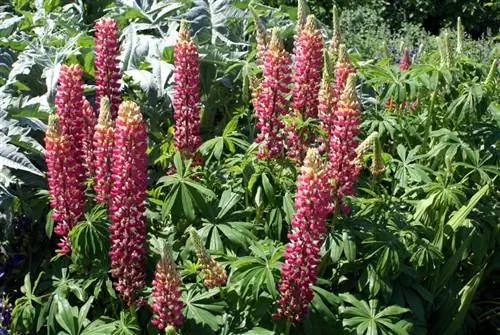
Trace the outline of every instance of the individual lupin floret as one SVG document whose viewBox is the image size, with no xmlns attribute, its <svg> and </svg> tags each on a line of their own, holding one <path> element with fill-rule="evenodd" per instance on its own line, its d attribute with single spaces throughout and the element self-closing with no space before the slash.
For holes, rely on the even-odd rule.
<svg viewBox="0 0 500 335">
<path fill-rule="evenodd" d="M 356 93 L 356 74 L 349 74 L 344 91 L 339 100 L 335 112 L 334 127 L 329 139 L 329 169 L 331 176 L 335 181 L 335 198 L 338 206 L 339 204 L 344 212 L 348 212 L 349 208 L 344 201 L 344 196 L 349 196 L 354 194 L 354 184 L 359 174 L 360 170 L 359 166 L 355 161 L 357 156 L 356 149 L 358 146 L 358 142 L 356 138 L 359 132 L 360 114 L 360 108 Z"/>
<path fill-rule="evenodd" d="M 258 89 L 258 95 L 256 99 L 253 99 L 255 111 L 255 116 L 258 120 L 256 125 L 259 130 L 256 140 L 259 145 L 258 158 L 276 158 L 282 154 L 283 146 L 283 135 L 284 123 L 281 117 L 286 114 L 288 102 L 285 96 L 290 93 L 289 85 L 291 81 L 290 70 L 290 58 L 284 47 L 283 42 L 279 36 L 278 29 L 273 29 L 272 36 L 266 54 L 264 66 L 264 70 L 263 79 Z"/>
<path fill-rule="evenodd" d="M 200 238 L 195 229 L 191 229 L 190 233 L 196 252 L 198 259 L 198 264 L 200 265 L 202 276 L 204 281 L 204 285 L 208 288 L 212 288 L 224 285 L 227 280 L 227 274 L 225 269 L 210 255 L 208 251 L 204 246 Z"/>
<path fill-rule="evenodd" d="M 180 326 L 183 322 L 183 304 L 180 299 L 181 295 L 180 289 L 181 283 L 180 277 L 170 249 L 168 246 L 163 252 L 160 260 L 157 264 L 152 285 L 152 297 L 153 301 L 150 306 L 154 313 L 151 323 L 161 331 L 167 328 L 173 327 L 175 332 L 175 327 Z"/>
<path fill-rule="evenodd" d="M 111 259 L 111 275 L 115 279 L 114 286 L 127 306 L 131 306 L 137 302 L 137 291 L 145 285 L 145 244 L 146 238 L 145 205 L 147 182 L 147 137 L 146 128 L 139 107 L 133 102 L 126 101 L 120 105 L 115 123 L 114 138 L 114 145 L 112 155 L 112 186 L 110 194 L 111 204 L 109 209 L 111 224 L 109 228 L 111 244 L 109 255 Z"/>
<path fill-rule="evenodd" d="M 201 142 L 200 131 L 200 122 L 199 61 L 198 50 L 188 31 L 186 22 L 182 22 L 174 52 L 174 94 L 172 103 L 174 108 L 174 141 L 176 148 L 186 157 L 193 158 Z"/>
<path fill-rule="evenodd" d="M 278 309 L 272 318 L 279 319 L 284 318 L 292 322 L 299 322 L 307 312 L 309 304 L 313 297 L 312 285 L 317 281 L 317 269 L 320 259 L 320 248 L 324 240 L 325 228 L 324 221 L 332 209 L 331 197 L 332 191 L 327 172 L 317 149 L 309 149 L 297 180 L 297 191 L 295 199 L 296 211 L 291 223 L 292 231 L 287 235 L 290 241 L 286 247 L 281 272 L 281 278 L 278 288 L 280 295 L 278 302 Z"/>
<path fill-rule="evenodd" d="M 110 102 L 111 113 L 113 120 L 116 116 L 121 99 L 120 81 L 121 77 L 119 67 L 119 50 L 117 22 L 113 19 L 103 18 L 96 23 L 95 28 L 95 59 L 96 103 L 100 107 L 100 102 L 103 97 L 107 97 Z"/>
<path fill-rule="evenodd" d="M 93 135 L 94 167 L 95 176 L 94 177 L 94 189 L 96 193 L 96 201 L 102 203 L 107 203 L 108 201 L 111 188 L 111 171 L 113 147 L 114 128 L 110 110 L 110 105 L 108 97 L 101 98 L 99 118 Z"/>
<path fill-rule="evenodd" d="M 84 208 L 84 199 L 79 172 L 80 167 L 73 154 L 71 142 L 67 136 L 63 134 L 61 129 L 58 115 L 52 114 L 49 118 L 45 139 L 45 159 L 47 167 L 48 185 L 49 193 L 51 197 L 50 201 L 50 205 L 53 209 L 53 218 L 56 224 L 53 231 L 62 238 L 58 244 L 59 248 L 58 253 L 63 254 L 68 254 L 71 250 L 68 238 L 69 232 L 83 214 Z"/>
</svg>

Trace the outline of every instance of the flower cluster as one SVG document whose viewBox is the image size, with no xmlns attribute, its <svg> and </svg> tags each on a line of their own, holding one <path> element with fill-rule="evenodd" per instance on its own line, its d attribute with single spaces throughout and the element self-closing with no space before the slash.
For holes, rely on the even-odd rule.
<svg viewBox="0 0 500 335">
<path fill-rule="evenodd" d="M 193 157 L 201 142 L 200 131 L 200 117 L 199 66 L 199 59 L 197 47 L 190 35 L 185 22 L 183 22 L 180 29 L 176 46 L 174 52 L 174 94 L 172 103 L 174 108 L 174 140 L 176 148 L 180 151 L 187 157 Z"/>
<path fill-rule="evenodd" d="M 349 74 L 355 73 L 355 68 L 349 59 L 346 46 L 344 44 L 340 44 L 339 48 L 338 59 L 336 63 L 334 71 L 335 79 L 335 97 L 338 99 L 343 92 L 346 84 L 346 80 Z"/>
<path fill-rule="evenodd" d="M 82 146 L 84 158 L 84 164 L 85 168 L 86 176 L 89 177 L 93 174 L 93 161 L 94 157 L 93 152 L 93 144 L 94 128 L 97 121 L 96 116 L 93 109 L 88 100 L 84 98 L 82 103 L 84 124 Z"/>
<path fill-rule="evenodd" d="M 126 304 L 130 306 L 136 302 L 136 292 L 145 284 L 145 241 L 146 237 L 145 212 L 144 202 L 146 197 L 147 179 L 147 135 L 146 130 L 139 107 L 133 102 L 126 101 L 120 105 L 115 123 L 114 144 L 112 155 L 112 186 L 110 194 L 110 216 L 111 224 L 109 228 L 111 244 L 109 255 L 111 259 L 111 275 L 117 280 L 114 284 L 115 288 L 119 293 Z"/>
<path fill-rule="evenodd" d="M 170 250 L 166 250 L 157 264 L 153 282 L 152 283 L 152 292 L 153 302 L 150 306 L 154 313 L 151 323 L 161 331 L 169 326 L 180 326 L 183 322 L 183 304 L 180 300 L 181 293 L 179 289 L 181 284 L 180 278 Z"/>
<path fill-rule="evenodd" d="M 299 33 L 295 44 L 293 68 L 294 68 L 292 98 L 291 107 L 305 119 L 310 118 L 314 118 L 318 116 L 318 93 L 320 88 L 321 74 L 323 64 L 322 60 L 323 56 L 323 42 L 320 31 L 316 29 L 314 16 L 310 15 L 307 19 L 306 23 Z M 305 150 L 308 145 L 314 141 L 314 132 L 309 132 L 305 129 L 299 130 L 293 122 L 287 128 L 287 142 L 288 156 L 301 162 L 305 154 Z"/>
<path fill-rule="evenodd" d="M 113 126 L 110 109 L 109 99 L 105 97 L 101 99 L 99 118 L 94 130 L 93 139 L 94 163 L 95 178 L 94 176 L 94 189 L 96 193 L 96 201 L 102 203 L 106 203 L 108 200 L 111 187 L 111 157 L 113 149 Z"/>
<path fill-rule="evenodd" d="M 82 185 L 80 178 L 81 173 L 80 169 L 80 165 L 74 153 L 69 136 L 62 133 L 62 126 L 60 126 L 60 117 L 56 115 L 50 115 L 45 138 L 45 159 L 47 167 L 48 185 L 49 193 L 51 196 L 50 205 L 53 209 L 53 219 L 57 223 L 53 231 L 62 238 L 58 245 L 60 249 L 58 252 L 65 255 L 71 251 L 68 238 L 68 233 L 82 215 L 84 210 L 84 195 Z"/>
<path fill-rule="evenodd" d="M 96 87 L 96 104 L 100 107 L 100 102 L 103 97 L 107 97 L 110 101 L 111 109 L 111 114 L 114 120 L 116 116 L 121 99 L 120 85 L 119 58 L 119 46 L 117 32 L 117 25 L 116 20 L 105 18 L 98 21 L 95 26 L 95 65 L 96 69 L 95 73 Z"/>
<path fill-rule="evenodd" d="M 278 34 L 278 30 L 274 29 L 271 38 L 265 57 L 263 79 L 258 89 L 258 95 L 254 100 L 255 115 L 258 120 L 256 125 L 259 130 L 259 134 L 257 135 L 256 142 L 260 144 L 258 158 L 273 158 L 277 157 L 282 153 L 283 145 L 283 133 L 284 123 L 280 116 L 286 114 L 288 103 L 285 96 L 290 92 L 289 85 L 291 81 L 290 70 L 290 59 Z"/>
<path fill-rule="evenodd" d="M 202 276 L 204 281 L 204 285 L 208 288 L 212 288 L 220 286 L 225 284 L 227 280 L 227 274 L 225 269 L 212 257 L 210 255 L 208 251 L 204 246 L 200 239 L 199 235 L 197 234 L 196 230 L 192 229 L 190 233 L 196 252 L 198 258 L 198 262 L 201 268 Z"/>
<path fill-rule="evenodd" d="M 400 70 L 400 71 L 404 71 L 408 70 L 411 64 L 410 56 L 407 48 L 405 46 L 402 51 L 402 54 L 399 66 Z"/>
<path fill-rule="evenodd" d="M 329 169 L 331 176 L 336 181 L 335 193 L 335 199 L 344 212 L 348 212 L 348 208 L 343 200 L 346 195 L 348 196 L 354 194 L 354 183 L 360 172 L 360 167 L 355 162 L 357 156 L 356 151 L 358 143 L 356 138 L 359 132 L 360 109 L 356 93 L 356 74 L 349 74 L 346 83 L 344 91 L 338 102 L 333 123 L 334 127 L 329 139 Z"/>
<path fill-rule="evenodd" d="M 9 335 L 10 333 L 11 317 L 13 309 L 12 305 L 6 297 L 4 296 L 5 297 L 0 297 L 0 335 Z"/>
<path fill-rule="evenodd" d="M 293 322 L 299 321 L 308 310 L 308 305 L 313 297 L 312 285 L 317 281 L 317 269 L 320 259 L 320 248 L 324 240 L 325 228 L 324 221 L 331 210 L 331 187 L 325 167 L 317 149 L 309 149 L 297 181 L 297 191 L 295 201 L 296 212 L 291 223 L 292 231 L 288 236 L 290 241 L 287 245 L 284 256 L 285 260 L 281 270 L 281 280 L 278 286 L 280 294 L 277 312 L 272 316 L 276 319 L 284 318 Z"/>
</svg>

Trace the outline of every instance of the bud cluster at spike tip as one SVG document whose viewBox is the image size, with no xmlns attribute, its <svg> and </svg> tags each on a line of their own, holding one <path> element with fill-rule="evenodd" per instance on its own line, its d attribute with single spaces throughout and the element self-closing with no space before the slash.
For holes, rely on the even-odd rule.
<svg viewBox="0 0 500 335">
<path fill-rule="evenodd" d="M 176 148 L 180 151 L 187 157 L 193 157 L 201 143 L 200 130 L 200 99 L 199 58 L 197 46 L 190 35 L 185 22 L 182 22 L 174 52 L 174 93 L 173 97 L 174 117 L 174 141 Z"/>
<path fill-rule="evenodd" d="M 84 164 L 85 168 L 86 176 L 89 177 L 93 174 L 93 162 L 94 158 L 93 153 L 93 144 L 94 128 L 97 121 L 96 116 L 93 109 L 88 100 L 84 98 L 82 103 L 83 111 L 84 124 L 83 143 L 82 143 L 84 158 Z"/>
<path fill-rule="evenodd" d="M 335 112 L 334 127 L 329 139 L 329 172 L 331 176 L 336 182 L 335 196 L 337 203 L 346 214 L 349 209 L 343 200 L 345 196 L 349 196 L 354 194 L 354 184 L 360 172 L 360 166 L 355 163 L 357 155 L 356 150 L 358 143 L 356 138 L 359 132 L 360 114 L 360 107 L 357 99 L 356 90 L 356 74 L 349 74 L 346 83 L 344 91 L 339 100 Z"/>
<path fill-rule="evenodd" d="M 100 101 L 104 96 L 110 100 L 111 112 L 113 119 L 115 118 L 121 101 L 119 59 L 119 49 L 117 25 L 116 21 L 108 18 L 104 18 L 95 23 L 95 59 L 96 103 L 100 107 Z"/>
<path fill-rule="evenodd" d="M 115 121 L 114 144 L 112 156 L 112 186 L 110 196 L 110 216 L 111 224 L 109 228 L 111 244 L 109 255 L 111 259 L 111 274 L 115 281 L 114 286 L 127 306 L 133 305 L 136 301 L 136 293 L 145 283 L 145 242 L 146 238 L 145 205 L 147 182 L 147 136 L 146 129 L 139 107 L 133 102 L 122 102 L 119 108 L 117 117 Z"/>
<path fill-rule="evenodd" d="M 294 85 L 292 92 L 292 99 L 291 106 L 296 111 L 306 120 L 308 118 L 314 118 L 318 116 L 318 94 L 320 87 L 321 75 L 323 64 L 323 42 L 320 31 L 316 29 L 314 15 L 309 15 L 303 28 L 298 32 L 298 36 L 296 40 L 293 59 L 293 65 L 294 71 L 292 80 Z M 305 129 L 299 131 L 293 123 L 287 127 L 287 150 L 288 156 L 301 162 L 305 155 L 307 146 L 314 141 L 314 132 L 310 132 Z"/>
<path fill-rule="evenodd" d="M 51 196 L 50 205 L 53 209 L 53 218 L 56 223 L 54 231 L 57 235 L 61 236 L 61 240 L 58 244 L 60 254 L 66 254 L 71 251 L 68 238 L 68 234 L 72 227 L 76 224 L 78 219 L 83 215 L 84 205 L 84 199 L 79 176 L 79 167 L 72 150 L 71 143 L 68 137 L 62 133 L 60 125 L 60 118 L 56 115 L 50 115 L 45 138 L 45 159 L 47 167 L 48 189 Z"/>
<path fill-rule="evenodd" d="M 111 188 L 111 158 L 113 150 L 113 123 L 111 117 L 109 99 L 105 97 L 101 99 L 99 117 L 93 136 L 94 166 L 94 189 L 96 193 L 96 201 L 102 203 L 107 203 Z"/>
<path fill-rule="evenodd" d="M 338 58 L 334 71 L 335 81 L 335 97 L 338 99 L 341 95 L 343 93 L 347 77 L 349 76 L 349 74 L 355 73 L 355 68 L 349 59 L 346 46 L 342 43 L 339 47 L 339 51 Z"/>
<path fill-rule="evenodd" d="M 180 290 L 181 282 L 177 269 L 170 250 L 166 250 L 160 260 L 156 265 L 156 269 L 152 283 L 152 294 L 153 301 L 150 306 L 154 314 L 151 323 L 161 331 L 169 326 L 180 326 L 183 322 L 183 304 L 180 300 L 181 294 Z"/>
<path fill-rule="evenodd" d="M 292 231 L 287 235 L 290 241 L 286 247 L 284 255 L 285 260 L 281 269 L 281 278 L 278 288 L 280 295 L 278 302 L 278 309 L 272 318 L 279 319 L 284 318 L 292 322 L 299 322 L 307 312 L 309 304 L 313 297 L 312 285 L 317 281 L 317 269 L 320 259 L 320 248 L 323 242 L 326 229 L 324 223 L 325 219 L 332 209 L 331 202 L 332 189 L 321 157 L 316 149 L 309 149 L 297 180 L 297 191 L 295 199 L 296 211 L 291 223 Z"/>
<path fill-rule="evenodd" d="M 253 7 L 249 5 L 250 12 L 254 21 L 255 29 L 255 36 L 257 44 L 257 50 L 256 57 L 257 65 L 262 66 L 264 63 L 265 55 L 267 47 L 267 34 L 266 29 L 263 23 Z"/>
<path fill-rule="evenodd" d="M 407 48 L 405 47 L 403 47 L 401 60 L 400 61 L 400 66 L 399 64 L 400 71 L 404 71 L 408 70 L 411 64 L 410 56 Z"/>
<path fill-rule="evenodd" d="M 291 81 L 290 70 L 290 58 L 284 47 L 283 42 L 279 36 L 278 29 L 273 29 L 272 36 L 265 57 L 263 79 L 258 89 L 258 95 L 256 99 L 253 99 L 255 112 L 255 116 L 258 120 L 256 125 L 259 130 L 256 141 L 259 145 L 258 158 L 275 158 L 281 155 L 283 148 L 283 135 L 284 123 L 280 116 L 286 114 L 288 102 L 285 96 L 290 93 L 289 85 Z"/>
<path fill-rule="evenodd" d="M 220 286 L 225 284 L 227 280 L 227 275 L 226 271 L 209 253 L 204 246 L 196 230 L 192 229 L 190 233 L 196 252 L 198 259 L 198 264 L 200 265 L 201 269 L 202 276 L 204 281 L 204 285 L 208 288 L 212 288 Z"/>
</svg>

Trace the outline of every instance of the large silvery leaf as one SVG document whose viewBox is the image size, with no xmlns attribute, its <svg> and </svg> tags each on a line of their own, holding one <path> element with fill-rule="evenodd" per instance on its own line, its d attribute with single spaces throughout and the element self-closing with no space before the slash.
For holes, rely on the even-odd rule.
<svg viewBox="0 0 500 335">
<path fill-rule="evenodd" d="M 38 175 L 43 176 L 42 172 L 35 167 L 24 154 L 18 152 L 18 148 L 15 146 L 0 140 L 0 167 L 6 167 L 12 169 L 22 170 Z"/>
<path fill-rule="evenodd" d="M 228 45 L 245 45 L 241 40 L 242 34 L 239 34 L 238 29 L 234 23 L 246 15 L 243 11 L 233 6 L 231 0 L 192 0 L 193 7 L 183 16 L 191 23 L 191 29 L 201 43 L 208 42 L 215 45 L 219 40 Z"/>
</svg>

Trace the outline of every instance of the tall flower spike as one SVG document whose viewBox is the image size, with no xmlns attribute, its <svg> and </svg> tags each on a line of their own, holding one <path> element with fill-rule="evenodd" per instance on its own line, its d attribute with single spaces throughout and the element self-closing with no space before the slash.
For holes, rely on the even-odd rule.
<svg viewBox="0 0 500 335">
<path fill-rule="evenodd" d="M 180 326 L 183 322 L 183 304 L 180 299 L 181 295 L 180 289 L 181 283 L 180 277 L 169 246 L 163 252 L 160 260 L 157 264 L 152 285 L 152 292 L 153 302 L 150 306 L 154 313 L 151 323 L 161 331 L 166 328 Z"/>
<path fill-rule="evenodd" d="M 443 44 L 445 60 L 445 64 L 448 69 L 452 67 L 452 61 L 453 63 L 451 48 L 449 34 L 447 30 L 446 30 L 443 37 Z"/>
<path fill-rule="evenodd" d="M 80 179 L 78 175 L 80 167 L 72 150 L 71 143 L 68 136 L 64 135 L 60 126 L 60 117 L 54 114 L 49 116 L 49 120 L 45 138 L 45 159 L 47 167 L 48 184 L 49 192 L 51 196 L 50 205 L 53 209 L 53 218 L 56 223 L 54 231 L 57 235 L 61 236 L 61 240 L 58 244 L 59 248 L 58 252 L 65 255 L 71 251 L 68 238 L 68 233 L 78 220 L 83 214 L 84 206 L 84 197 Z"/>
<path fill-rule="evenodd" d="M 443 41 L 440 36 L 436 36 L 436 42 L 440 56 L 440 66 L 443 67 L 446 65 L 446 58 L 444 45 Z"/>
<path fill-rule="evenodd" d="M 278 286 L 280 297 L 278 303 L 278 309 L 272 318 L 279 319 L 284 318 L 292 322 L 300 321 L 307 312 L 309 304 L 313 297 L 312 285 L 317 281 L 317 269 L 320 259 L 320 248 L 324 240 L 325 229 L 324 222 L 331 209 L 331 188 L 322 159 L 317 149 L 309 149 L 297 180 L 297 193 L 295 199 L 296 212 L 291 223 L 292 231 L 287 235 L 290 241 L 286 247 L 284 255 L 285 260 L 281 269 L 281 280 Z"/>
<path fill-rule="evenodd" d="M 331 176 L 336 181 L 335 194 L 336 205 L 340 205 L 342 210 L 347 213 L 349 209 L 344 200 L 344 196 L 354 195 L 354 184 L 360 172 L 359 164 L 356 164 L 356 149 L 358 145 L 356 137 L 359 133 L 360 109 L 356 93 L 356 74 L 349 74 L 344 91 L 340 98 L 335 112 L 334 129 L 330 136 L 329 141 L 330 150 L 329 155 L 329 169 Z"/>
<path fill-rule="evenodd" d="M 314 15 L 309 15 L 305 26 L 299 31 L 295 46 L 293 67 L 294 69 L 293 79 L 294 87 L 292 93 L 292 101 L 291 105 L 294 109 L 294 113 L 299 113 L 305 121 L 308 118 L 314 118 L 318 116 L 318 94 L 320 87 L 321 75 L 323 64 L 323 41 L 320 32 L 316 28 Z M 300 164 L 305 156 L 307 145 L 314 142 L 314 132 L 304 129 L 298 130 L 294 121 L 287 128 L 287 151 L 290 158 L 297 160 Z"/>
<path fill-rule="evenodd" d="M 355 68 L 349 59 L 346 46 L 342 43 L 339 47 L 339 51 L 337 63 L 336 63 L 334 72 L 335 78 L 335 94 L 338 99 L 344 90 L 346 80 L 349 74 L 355 73 Z"/>
<path fill-rule="evenodd" d="M 83 106 L 84 129 L 83 144 L 83 148 L 84 160 L 86 176 L 90 178 L 93 173 L 93 161 L 94 163 L 93 154 L 93 144 L 94 128 L 97 122 L 95 113 L 92 107 L 85 97 L 82 104 Z"/>
<path fill-rule="evenodd" d="M 119 46 L 117 32 L 117 24 L 114 19 L 105 18 L 98 21 L 95 26 L 95 59 L 96 103 L 100 107 L 100 102 L 103 97 L 109 98 L 111 109 L 111 114 L 114 120 L 116 116 L 121 99 L 120 82 L 121 78 L 119 68 Z"/>
<path fill-rule="evenodd" d="M 200 114 L 199 69 L 198 50 L 196 45 L 190 36 L 186 22 L 182 22 L 174 52 L 174 94 L 173 98 L 174 116 L 174 140 L 176 148 L 180 151 L 187 157 L 193 157 L 201 143 L 200 130 Z"/>
<path fill-rule="evenodd" d="M 283 132 L 284 124 L 281 118 L 282 115 L 286 114 L 288 102 L 285 96 L 290 93 L 289 85 L 291 81 L 290 70 L 290 59 L 288 54 L 284 48 L 283 42 L 279 36 L 279 31 L 275 28 L 272 33 L 271 41 L 267 50 L 265 59 L 263 79 L 258 89 L 258 97 L 254 101 L 255 116 L 258 120 L 256 125 L 259 130 L 256 140 L 259 145 L 258 158 L 275 158 L 281 155 L 283 147 Z"/>
<path fill-rule="evenodd" d="M 94 162 L 93 160 L 95 173 L 94 184 L 94 189 L 96 193 L 96 201 L 102 203 L 107 203 L 111 188 L 111 171 L 113 147 L 113 124 L 111 116 L 109 99 L 105 97 L 101 99 L 98 123 L 96 124 L 93 138 Z"/>
<path fill-rule="evenodd" d="M 133 305 L 137 301 L 136 293 L 145 284 L 145 244 L 146 236 L 145 213 L 145 205 L 147 181 L 147 136 L 146 129 L 139 107 L 133 102 L 126 101 L 120 105 L 115 123 L 114 144 L 112 159 L 112 181 L 110 215 L 111 224 L 109 228 L 111 244 L 109 255 L 111 259 L 111 275 L 116 280 L 114 286 L 127 306 Z"/>
<path fill-rule="evenodd" d="M 409 53 L 406 47 L 403 47 L 402 52 L 402 54 L 400 62 L 400 67 L 399 65 L 400 71 L 404 71 L 408 70 L 411 64 Z"/>
<path fill-rule="evenodd" d="M 195 229 L 191 229 L 190 233 L 196 252 L 198 258 L 198 262 L 201 268 L 204 284 L 208 288 L 212 288 L 223 285 L 227 282 L 227 274 L 224 268 L 211 256 L 208 251 L 204 246 L 198 234 Z"/>
<path fill-rule="evenodd" d="M 328 69 L 324 68 L 321 85 L 318 97 L 318 115 L 321 122 L 321 126 L 328 138 L 322 140 L 321 152 L 329 150 L 327 141 L 334 129 L 335 112 L 336 101 L 334 84 L 329 73 Z"/>
<path fill-rule="evenodd" d="M 256 56 L 258 65 L 263 66 L 265 58 L 265 55 L 267 47 L 267 37 L 266 28 L 263 23 L 259 16 L 253 7 L 254 6 L 249 6 L 252 17 L 254 21 L 255 29 L 255 34 L 257 45 L 257 52 Z"/>
<path fill-rule="evenodd" d="M 456 50 L 457 54 L 461 54 L 463 51 L 463 46 L 464 32 L 464 28 L 460 17 L 458 17 L 457 22 L 457 41 Z"/>
</svg>

